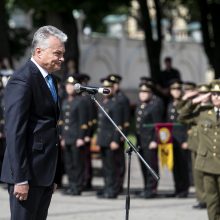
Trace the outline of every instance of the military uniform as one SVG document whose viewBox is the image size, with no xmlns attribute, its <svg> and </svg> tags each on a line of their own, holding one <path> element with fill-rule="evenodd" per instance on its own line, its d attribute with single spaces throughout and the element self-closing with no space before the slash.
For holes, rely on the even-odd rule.
<svg viewBox="0 0 220 220">
<path fill-rule="evenodd" d="M 160 107 L 156 105 L 152 98 L 153 96 L 151 88 L 149 85 L 142 83 L 139 87 L 139 92 L 149 93 L 151 97 L 147 100 L 140 100 L 140 102 L 137 106 L 135 115 L 136 125 L 136 129 L 137 145 L 140 146 L 140 151 L 139 149 L 140 154 L 149 165 L 153 168 L 156 173 L 159 173 L 158 162 L 157 152 L 157 148 L 151 149 L 149 147 L 150 143 L 154 141 L 156 144 L 156 137 L 154 124 L 162 121 L 162 113 L 160 112 L 161 108 L 157 108 Z M 153 177 L 152 175 L 140 160 L 141 170 L 143 175 L 144 183 L 144 190 L 145 191 L 141 192 L 140 196 L 146 198 L 151 198 L 156 196 L 157 188 L 158 183 Z"/>
<path fill-rule="evenodd" d="M 187 139 L 188 144 L 188 148 L 191 152 L 192 166 L 193 176 L 195 189 L 196 193 L 196 197 L 198 202 L 197 204 L 193 206 L 193 208 L 202 209 L 206 207 L 205 197 L 204 182 L 203 178 L 204 176 L 202 171 L 195 169 L 195 163 L 197 154 L 197 150 L 199 145 L 199 137 L 198 126 L 194 123 L 189 125 L 188 134 L 188 141 Z M 210 91 L 209 85 L 205 84 L 202 84 L 197 87 L 199 94 L 204 94 Z M 184 108 L 188 101 L 182 101 L 183 104 L 179 109 L 180 114 L 183 108 L 184 110 Z M 203 107 L 206 106 L 210 105 L 210 103 L 203 103 L 202 105 Z M 198 105 L 198 108 L 194 110 L 196 111 L 194 112 L 199 111 L 200 105 Z"/>
<path fill-rule="evenodd" d="M 92 188 L 92 182 L 93 174 L 92 165 L 91 152 L 90 147 L 93 136 L 96 129 L 97 123 L 97 107 L 95 103 L 88 94 L 84 93 L 82 93 L 82 98 L 83 98 L 85 102 L 87 107 L 86 107 L 88 118 L 88 127 L 86 137 L 89 137 L 89 139 L 86 139 L 85 142 L 85 165 L 84 184 L 84 189 L 87 190 L 93 189 Z M 86 86 L 90 78 L 87 74 L 83 73 L 80 73 L 78 77 L 79 80 L 81 84 Z"/>
<path fill-rule="evenodd" d="M 101 154 L 103 167 L 104 181 L 105 184 L 104 189 L 97 197 L 110 198 L 116 198 L 119 192 L 118 178 L 118 174 L 117 170 L 119 169 L 117 166 L 117 154 L 119 153 L 120 145 L 120 134 L 117 130 L 112 124 L 103 112 L 99 108 L 98 120 L 97 139 L 97 143 L 101 149 Z M 102 101 L 102 106 L 115 123 L 122 129 L 122 124 L 123 120 L 122 113 L 122 106 L 118 104 L 114 96 L 110 95 L 110 96 L 104 98 L 103 103 Z M 113 83 L 106 79 L 103 79 L 103 86 L 112 88 Z M 118 143 L 118 149 L 112 149 L 111 147 L 112 143 Z"/>
<path fill-rule="evenodd" d="M 202 106 L 193 115 L 192 113 L 197 105 L 190 101 L 189 100 L 188 107 L 181 111 L 179 118 L 181 120 L 190 123 L 195 122 L 198 126 L 198 131 L 200 136 L 199 146 L 197 151 L 197 155 L 195 164 L 195 168 L 203 172 L 204 176 L 204 186 L 206 197 L 206 202 L 209 220 L 213 220 L 220 219 L 220 163 L 220 158 L 219 160 L 220 152 L 220 148 L 217 146 L 220 141 L 219 135 L 220 131 L 219 110 L 218 110 L 220 106 Z M 219 99 L 220 93 L 220 81 L 216 80 L 211 83 L 212 102 L 215 105 L 215 99 Z"/>
<path fill-rule="evenodd" d="M 186 142 L 187 142 L 187 128 L 185 125 L 178 123 L 177 117 L 178 117 L 177 107 L 178 103 L 179 102 L 181 97 L 179 99 L 175 100 L 174 99 L 170 101 L 168 105 L 167 112 L 166 122 L 168 122 L 173 123 L 173 127 L 172 134 L 173 145 L 174 163 L 173 172 L 175 187 L 175 195 L 180 198 L 188 197 L 189 181 L 188 165 L 189 151 L 186 149 L 182 149 L 182 144 Z M 177 89 L 181 91 L 181 82 L 177 81 L 177 82 L 173 81 L 170 85 L 170 90 L 175 89 Z"/>
<path fill-rule="evenodd" d="M 122 109 L 122 130 L 125 135 L 127 135 L 129 131 L 130 123 L 130 102 L 128 98 L 124 93 L 119 87 L 119 85 L 122 79 L 122 77 L 116 74 L 110 74 L 107 78 L 117 87 L 118 87 L 115 92 L 114 96 L 119 105 L 121 105 Z M 118 175 L 118 180 L 117 180 L 119 187 L 119 192 L 121 192 L 123 188 L 124 179 L 126 168 L 125 154 L 124 145 L 124 139 L 125 138 L 121 137 L 120 146 L 118 153 L 116 156 L 117 157 L 116 161 L 118 169 L 117 172 L 118 172 L 117 177 Z"/>
<path fill-rule="evenodd" d="M 61 138 L 65 141 L 64 154 L 64 160 L 66 171 L 69 181 L 69 188 L 66 193 L 73 195 L 79 195 L 82 190 L 84 178 L 83 174 L 85 169 L 85 146 L 77 146 L 76 143 L 78 139 L 83 140 L 86 134 L 88 128 L 87 124 L 88 120 L 86 108 L 86 104 L 82 98 L 78 95 L 73 95 L 72 99 L 69 96 L 63 101 L 62 106 L 62 121 L 63 121 L 61 133 Z M 75 83 L 70 76 L 67 80 L 67 84 Z"/>
</svg>

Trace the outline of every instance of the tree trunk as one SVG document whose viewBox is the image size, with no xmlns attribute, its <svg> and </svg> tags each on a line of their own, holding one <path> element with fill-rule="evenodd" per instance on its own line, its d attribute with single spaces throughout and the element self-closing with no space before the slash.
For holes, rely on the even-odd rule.
<svg viewBox="0 0 220 220">
<path fill-rule="evenodd" d="M 151 21 L 147 4 L 146 0 L 138 0 L 139 6 L 140 4 L 141 21 L 141 25 L 143 29 L 145 36 L 145 43 L 147 59 L 149 62 L 151 77 L 156 81 L 158 81 L 160 72 L 160 62 L 161 42 L 161 24 L 160 17 L 161 17 L 159 8 L 159 0 L 155 0 L 155 4 L 157 12 L 157 39 L 155 39 L 154 41 L 152 32 Z"/>
<path fill-rule="evenodd" d="M 220 76 L 220 41 L 220 31 L 219 27 L 220 15 L 220 4 L 214 4 L 213 2 L 210 9 L 212 17 L 212 21 L 213 37 L 213 41 L 214 46 L 213 51 L 213 66 L 215 70 L 215 78 L 219 78 Z"/>
<path fill-rule="evenodd" d="M 78 41 L 78 30 L 77 23 L 75 19 L 72 14 L 72 11 L 69 11 L 69 13 L 63 13 L 61 14 L 62 18 L 62 26 L 64 31 L 67 35 L 68 36 L 68 40 L 66 46 L 66 57 L 67 59 L 70 58 L 74 60 L 75 62 L 75 66 L 77 74 L 80 71 L 79 64 L 80 55 Z"/>
<path fill-rule="evenodd" d="M 203 46 L 208 59 L 209 63 L 212 67 L 214 67 L 213 58 L 213 49 L 211 43 L 212 39 L 209 29 L 210 29 L 209 24 L 210 26 L 209 22 L 208 17 L 210 17 L 209 8 L 209 4 L 208 6 L 207 0 L 200 0 L 199 2 L 198 0 L 199 7 L 201 14 L 201 25 L 203 40 Z"/>
<path fill-rule="evenodd" d="M 0 54 L 0 58 L 9 58 L 7 59 L 11 60 L 10 48 L 8 39 L 8 32 L 7 19 L 5 7 L 5 0 L 0 0 L 0 39 L 1 45 Z"/>
<path fill-rule="evenodd" d="M 47 12 L 46 18 L 47 22 L 47 24 L 53 25 L 59 28 L 66 34 L 67 34 L 68 38 L 66 45 L 66 49 L 65 58 L 66 60 L 71 59 L 73 59 L 75 62 L 75 66 L 77 74 L 79 71 L 79 63 L 80 55 L 78 43 L 78 31 L 76 21 L 72 15 L 72 11 L 68 11 L 70 12 L 63 12 L 58 13 L 52 12 Z"/>
</svg>

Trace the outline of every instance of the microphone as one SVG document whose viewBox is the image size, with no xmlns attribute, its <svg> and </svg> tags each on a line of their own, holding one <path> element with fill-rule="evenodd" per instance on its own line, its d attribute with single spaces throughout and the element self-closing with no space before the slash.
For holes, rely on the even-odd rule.
<svg viewBox="0 0 220 220">
<path fill-rule="evenodd" d="M 77 93 L 82 92 L 86 92 L 90 94 L 94 94 L 93 95 L 97 93 L 99 93 L 105 95 L 109 94 L 111 91 L 110 89 L 98 87 L 93 87 L 83 86 L 78 83 L 77 82 L 74 86 L 74 88 Z"/>
</svg>

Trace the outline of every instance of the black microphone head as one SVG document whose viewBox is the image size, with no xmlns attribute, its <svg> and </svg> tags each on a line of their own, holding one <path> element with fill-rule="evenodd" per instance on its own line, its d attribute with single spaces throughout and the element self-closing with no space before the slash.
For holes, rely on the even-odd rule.
<svg viewBox="0 0 220 220">
<path fill-rule="evenodd" d="M 75 93 L 80 93 L 80 89 L 81 85 L 79 83 L 75 83 L 77 84 L 74 84 L 74 90 L 77 92 Z"/>
</svg>

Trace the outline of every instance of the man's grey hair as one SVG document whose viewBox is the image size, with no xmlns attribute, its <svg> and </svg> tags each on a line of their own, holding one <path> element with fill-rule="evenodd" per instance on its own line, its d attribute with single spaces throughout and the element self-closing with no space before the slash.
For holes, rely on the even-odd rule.
<svg viewBox="0 0 220 220">
<path fill-rule="evenodd" d="M 57 28 L 53 26 L 47 25 L 49 26 L 44 26 L 39 28 L 35 33 L 32 41 L 31 50 L 32 55 L 33 55 L 36 48 L 39 47 L 44 49 L 48 48 L 48 41 L 47 41 L 50 36 L 53 36 L 57 38 L 63 43 L 65 43 L 67 40 L 67 35 Z"/>
</svg>

